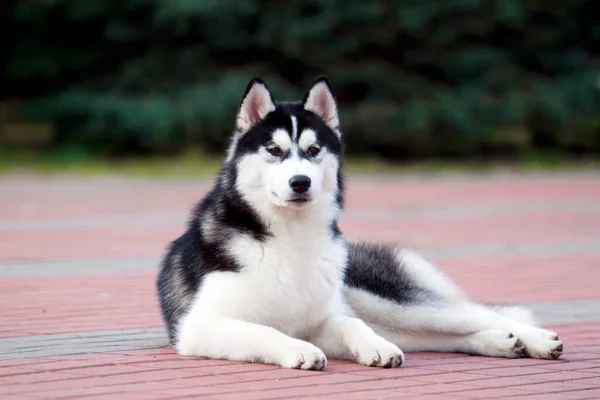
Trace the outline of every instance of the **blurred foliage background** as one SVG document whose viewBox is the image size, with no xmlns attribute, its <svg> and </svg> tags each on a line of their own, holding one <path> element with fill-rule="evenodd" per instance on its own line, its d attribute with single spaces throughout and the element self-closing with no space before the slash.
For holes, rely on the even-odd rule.
<svg viewBox="0 0 600 400">
<path fill-rule="evenodd" d="M 4 146 L 35 146 L 48 151 L 69 146 L 105 156 L 177 154 L 193 146 L 215 153 L 221 151 L 227 143 L 241 95 L 249 79 L 257 75 L 265 79 L 279 99 L 300 97 L 318 74 L 329 75 L 342 111 L 342 126 L 349 153 L 398 159 L 497 157 L 542 150 L 565 155 L 600 155 L 600 1 L 596 0 L 128 0 L 5 0 L 5 37 L 9 40 L 2 82 L 2 100 L 0 138 Z"/>
</svg>

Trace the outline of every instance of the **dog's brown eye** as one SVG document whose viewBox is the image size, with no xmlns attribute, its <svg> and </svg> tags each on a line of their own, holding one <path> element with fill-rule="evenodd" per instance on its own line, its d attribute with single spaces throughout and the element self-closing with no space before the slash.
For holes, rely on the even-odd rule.
<svg viewBox="0 0 600 400">
<path fill-rule="evenodd" d="M 274 156 L 279 157 L 283 155 L 283 152 L 281 148 L 277 146 L 272 146 L 274 147 L 267 148 L 267 150 L 270 154 Z"/>
<path fill-rule="evenodd" d="M 320 148 L 315 146 L 312 146 L 308 148 L 307 153 L 309 156 L 313 157 L 319 154 L 320 150 Z"/>
</svg>

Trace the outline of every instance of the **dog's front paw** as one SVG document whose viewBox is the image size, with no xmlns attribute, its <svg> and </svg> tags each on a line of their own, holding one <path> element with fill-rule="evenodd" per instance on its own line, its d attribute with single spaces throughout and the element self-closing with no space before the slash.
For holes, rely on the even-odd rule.
<svg viewBox="0 0 600 400">
<path fill-rule="evenodd" d="M 387 368 L 398 368 L 404 363 L 404 354 L 397 346 L 383 339 L 367 342 L 356 347 L 353 351 L 354 355 L 359 363 L 367 366 Z"/>
<path fill-rule="evenodd" d="M 288 349 L 286 349 L 285 353 L 282 355 L 280 365 L 285 368 L 312 370 L 323 370 L 327 365 L 327 358 L 321 349 L 307 342 L 297 341 L 300 343 L 296 343 Z"/>
</svg>

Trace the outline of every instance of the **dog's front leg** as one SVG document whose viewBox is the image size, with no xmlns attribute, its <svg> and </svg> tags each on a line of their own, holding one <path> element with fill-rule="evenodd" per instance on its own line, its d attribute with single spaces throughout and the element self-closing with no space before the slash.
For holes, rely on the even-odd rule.
<svg viewBox="0 0 600 400">
<path fill-rule="evenodd" d="M 326 367 L 327 361 L 325 354 L 318 348 L 310 343 L 290 337 L 273 328 L 266 326 L 229 318 L 188 316 L 180 327 L 176 347 L 179 354 L 190 356 L 202 356 L 217 359 L 225 359 L 234 361 L 255 362 L 278 365 L 287 368 L 321 370 Z"/>
<path fill-rule="evenodd" d="M 343 315 L 336 315 L 328 318 L 322 325 L 319 331 L 311 341 L 322 349 L 329 358 L 354 359 L 361 364 L 374 367 L 393 368 L 400 367 L 404 360 L 403 352 L 395 345 L 378 335 L 360 319 Z"/>
</svg>

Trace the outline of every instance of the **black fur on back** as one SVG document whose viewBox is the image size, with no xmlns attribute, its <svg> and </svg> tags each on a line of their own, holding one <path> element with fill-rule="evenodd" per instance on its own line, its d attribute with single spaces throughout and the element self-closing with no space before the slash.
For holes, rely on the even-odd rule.
<svg viewBox="0 0 600 400">
<path fill-rule="evenodd" d="M 246 154 L 254 152 L 271 140 L 273 129 L 282 127 L 291 132 L 292 128 L 290 114 L 297 117 L 298 129 L 311 128 L 316 132 L 319 143 L 339 158 L 340 164 L 338 175 L 338 193 L 336 201 L 342 208 L 344 187 L 341 163 L 343 155 L 343 147 L 341 141 L 333 131 L 313 113 L 304 110 L 302 103 L 297 103 L 279 103 L 274 111 L 263 120 L 239 138 L 231 159 L 224 164 L 212 190 L 192 211 L 185 233 L 171 243 L 163 260 L 157 282 L 157 286 L 163 318 L 166 323 L 171 344 L 175 344 L 176 336 L 176 327 L 181 317 L 188 311 L 195 294 L 199 289 L 205 276 L 213 271 L 224 271 L 237 272 L 244 268 L 226 253 L 225 245 L 234 235 L 244 233 L 263 243 L 271 234 L 268 227 L 254 210 L 243 198 L 236 187 L 237 173 L 236 163 Z M 339 236 L 338 220 L 332 218 L 330 228 L 333 236 Z"/>
<path fill-rule="evenodd" d="M 381 244 L 349 243 L 349 250 L 348 263 L 345 278 L 345 284 L 350 287 L 364 290 L 383 298 L 402 304 L 408 304 L 424 300 L 424 297 L 435 298 L 434 294 L 418 286 L 409 274 L 405 273 L 401 261 L 398 256 L 399 250 L 396 246 Z"/>
</svg>

